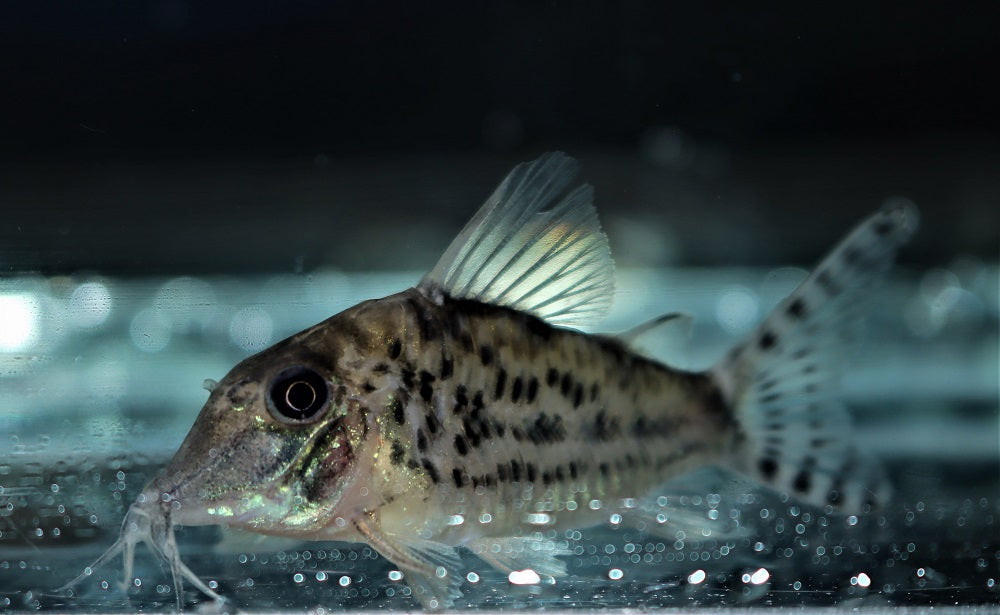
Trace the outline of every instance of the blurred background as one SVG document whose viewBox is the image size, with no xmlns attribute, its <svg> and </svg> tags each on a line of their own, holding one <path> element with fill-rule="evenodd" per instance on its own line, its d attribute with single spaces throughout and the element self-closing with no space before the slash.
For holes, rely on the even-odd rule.
<svg viewBox="0 0 1000 615">
<path fill-rule="evenodd" d="M 888 202 L 912 201 L 921 211 L 922 227 L 879 296 L 868 334 L 845 380 L 845 397 L 859 421 L 858 442 L 882 455 L 897 487 L 897 500 L 884 514 L 846 526 L 764 494 L 742 512 L 765 519 L 762 537 L 728 547 L 666 544 L 609 528 L 567 537 L 582 552 L 580 581 L 552 588 L 517 588 L 482 571 L 464 589 L 475 606 L 633 606 L 668 604 L 995 604 L 1000 573 L 1000 427 L 998 423 L 998 251 L 1000 247 L 1000 119 L 995 72 L 1000 9 L 995 4 L 843 3 L 820 7 L 798 3 L 546 2 L 199 2 L 158 0 L 24 3 L 5 6 L 0 26 L 0 558 L 0 608 L 109 610 L 173 605 L 172 588 L 151 554 L 142 551 L 133 604 L 114 585 L 117 562 L 85 583 L 71 600 L 45 591 L 69 579 L 113 540 L 127 503 L 175 450 L 205 398 L 201 380 L 221 377 L 237 360 L 361 300 L 395 292 L 416 283 L 512 165 L 556 148 L 575 156 L 590 183 L 620 271 L 616 307 L 601 330 L 620 330 L 667 311 L 694 315 L 692 331 L 647 339 L 644 350 L 682 367 L 705 368 L 751 328 L 858 219 Z M 274 551 L 229 542 L 214 529 L 179 534 L 192 567 L 246 607 L 408 606 L 402 587 L 385 577 L 390 565 L 359 550 L 306 546 Z"/>
</svg>

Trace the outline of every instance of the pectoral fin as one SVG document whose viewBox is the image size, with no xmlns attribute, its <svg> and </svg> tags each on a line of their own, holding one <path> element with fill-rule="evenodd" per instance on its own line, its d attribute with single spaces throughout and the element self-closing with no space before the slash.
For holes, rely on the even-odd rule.
<svg viewBox="0 0 1000 615">
<path fill-rule="evenodd" d="M 375 512 L 355 520 L 355 527 L 369 545 L 399 568 L 417 600 L 428 610 L 439 610 L 453 606 L 455 600 L 463 595 L 458 589 L 462 579 L 460 572 L 460 559 L 455 548 L 445 544 L 419 538 L 386 533 L 382 530 Z"/>
</svg>

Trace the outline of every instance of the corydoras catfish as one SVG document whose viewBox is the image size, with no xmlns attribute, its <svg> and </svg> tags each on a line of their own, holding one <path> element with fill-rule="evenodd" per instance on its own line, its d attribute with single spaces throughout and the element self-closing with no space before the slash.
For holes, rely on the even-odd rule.
<svg viewBox="0 0 1000 615">
<path fill-rule="evenodd" d="M 613 290 L 613 265 L 606 236 L 600 229 L 589 185 L 575 185 L 576 162 L 557 152 L 514 167 L 417 287 L 352 307 L 239 363 L 215 386 L 185 440 L 165 470 L 145 487 L 126 515 L 119 539 L 82 577 L 121 552 L 129 586 L 135 545 L 142 540 L 170 565 L 180 608 L 183 578 L 213 599 L 222 599 L 181 561 L 173 526 L 214 524 L 305 540 L 344 540 L 365 543 L 395 564 L 422 605 L 433 610 L 454 605 L 462 579 L 457 548 L 465 547 L 499 570 L 527 569 L 555 578 L 566 574 L 566 552 L 537 531 L 590 526 L 607 519 L 610 511 L 647 499 L 657 486 L 695 468 L 714 465 L 739 472 L 802 501 L 852 514 L 867 510 L 886 489 L 883 477 L 851 440 L 847 413 L 835 396 L 843 348 L 898 249 L 916 229 L 913 208 L 886 208 L 863 220 L 757 328 L 707 372 L 676 370 L 630 349 L 628 338 L 585 334 L 572 327 L 591 324 L 609 308 Z M 669 515 L 659 514 L 650 525 L 674 523 Z"/>
</svg>

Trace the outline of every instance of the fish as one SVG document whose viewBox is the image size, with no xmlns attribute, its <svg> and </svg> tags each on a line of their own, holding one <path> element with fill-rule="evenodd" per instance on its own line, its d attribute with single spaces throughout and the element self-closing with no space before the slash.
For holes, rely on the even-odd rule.
<svg viewBox="0 0 1000 615">
<path fill-rule="evenodd" d="M 848 412 L 837 396 L 837 381 L 871 300 L 899 250 L 916 231 L 918 216 L 915 206 L 887 206 L 861 222 L 757 328 L 705 372 L 674 369 L 635 349 L 635 338 L 675 317 L 669 314 L 619 336 L 583 333 L 607 312 L 613 295 L 613 264 L 608 240 L 599 223 L 590 185 L 576 183 L 578 162 L 559 151 L 519 165 L 509 173 L 417 286 L 387 297 L 362 302 L 239 363 L 219 382 L 205 381 L 210 395 L 172 460 L 142 490 L 125 515 L 118 540 L 79 576 L 61 589 L 70 589 L 117 555 L 123 556 L 125 587 L 130 586 L 136 544 L 144 541 L 170 568 L 180 611 L 185 580 L 215 602 L 224 600 L 183 562 L 174 535 L 175 526 L 217 525 L 307 541 L 334 540 L 364 543 L 398 567 L 420 605 L 432 611 L 452 607 L 461 596 L 460 549 L 467 549 L 493 567 L 509 573 L 526 570 L 555 579 L 566 575 L 566 548 L 544 538 L 539 529 L 584 528 L 607 521 L 609 514 L 645 515 L 639 505 L 669 480 L 703 467 L 719 467 L 833 513 L 858 514 L 873 510 L 892 490 L 872 455 L 853 443 Z M 693 523 L 659 513 L 650 526 Z"/>
</svg>

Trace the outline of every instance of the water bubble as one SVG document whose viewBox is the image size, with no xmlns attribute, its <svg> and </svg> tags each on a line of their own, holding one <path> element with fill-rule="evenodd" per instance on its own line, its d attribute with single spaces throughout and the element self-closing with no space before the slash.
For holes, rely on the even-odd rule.
<svg viewBox="0 0 1000 615">
<path fill-rule="evenodd" d="M 112 298 L 110 292 L 105 284 L 98 282 L 87 282 L 76 287 L 71 294 L 68 303 L 68 314 L 70 322 L 79 329 L 93 329 L 99 327 L 107 321 L 112 309 Z"/>
<path fill-rule="evenodd" d="M 612 580 L 620 580 L 624 577 L 622 569 L 617 568 L 613 568 L 608 571 L 608 578 Z"/>
<path fill-rule="evenodd" d="M 480 581 L 480 577 L 477 573 L 473 572 L 469 572 L 468 574 L 467 572 L 466 578 L 469 583 L 476 583 Z"/>
<path fill-rule="evenodd" d="M 304 575 L 301 573 L 295 573 L 293 576 L 293 581 L 298 584 L 300 584 L 304 582 Z"/>
<path fill-rule="evenodd" d="M 687 579 L 688 583 L 693 584 L 699 584 L 705 581 L 707 577 L 707 575 L 704 570 L 698 569 L 690 574 Z"/>
<path fill-rule="evenodd" d="M 346 587 L 350 585 L 351 583 L 351 579 L 349 576 L 345 575 L 339 578 L 338 583 L 341 587 Z"/>
<path fill-rule="evenodd" d="M 741 335 L 749 331 L 759 321 L 760 304 L 755 294 L 743 287 L 733 287 L 723 292 L 716 305 L 715 314 L 719 325 L 729 334 L 735 336 Z"/>
<path fill-rule="evenodd" d="M 144 352 L 154 353 L 164 350 L 170 342 L 172 326 L 170 320 L 155 309 L 146 309 L 137 313 L 133 318 L 130 325 L 130 337 L 134 346 Z"/>
<path fill-rule="evenodd" d="M 250 306 L 240 310 L 230 319 L 229 331 L 231 341 L 243 350 L 254 351 L 262 349 L 270 343 L 273 335 L 273 319 L 267 311 L 258 306 Z"/>
<path fill-rule="evenodd" d="M 400 581 L 403 577 L 401 571 L 396 570 L 392 570 L 388 572 L 388 577 L 390 581 Z"/>
</svg>

